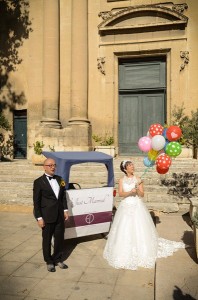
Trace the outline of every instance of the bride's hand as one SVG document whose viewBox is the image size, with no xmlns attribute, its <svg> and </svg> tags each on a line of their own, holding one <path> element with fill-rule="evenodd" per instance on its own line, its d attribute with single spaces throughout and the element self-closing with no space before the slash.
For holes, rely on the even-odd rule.
<svg viewBox="0 0 198 300">
<path fill-rule="evenodd" d="M 131 190 L 131 194 L 133 195 L 136 194 L 136 188 L 135 188 Z"/>
</svg>

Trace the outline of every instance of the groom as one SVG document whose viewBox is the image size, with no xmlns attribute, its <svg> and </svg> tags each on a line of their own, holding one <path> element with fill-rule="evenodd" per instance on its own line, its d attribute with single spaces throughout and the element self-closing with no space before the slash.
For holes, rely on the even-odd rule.
<svg viewBox="0 0 198 300">
<path fill-rule="evenodd" d="M 35 180 L 33 186 L 33 194 L 34 214 L 37 221 L 38 225 L 42 230 L 42 245 L 44 261 L 46 262 L 47 266 L 47 270 L 50 272 L 56 272 L 55 266 L 58 265 L 62 269 L 66 269 L 69 267 L 63 263 L 61 259 L 63 249 L 64 237 L 64 220 L 67 220 L 69 216 L 68 211 L 65 190 L 65 183 L 63 179 L 59 176 L 55 175 L 56 165 L 55 160 L 49 158 L 44 161 L 44 166 L 45 174 Z M 54 252 L 51 256 L 51 246 L 52 236 L 54 236 Z"/>
</svg>

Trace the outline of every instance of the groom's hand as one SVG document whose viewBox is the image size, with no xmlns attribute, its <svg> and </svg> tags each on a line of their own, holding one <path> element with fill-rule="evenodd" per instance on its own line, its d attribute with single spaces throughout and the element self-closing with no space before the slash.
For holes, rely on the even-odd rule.
<svg viewBox="0 0 198 300">
<path fill-rule="evenodd" d="M 45 227 L 45 223 L 43 219 L 40 219 L 36 222 L 38 222 L 38 226 L 41 228 Z"/>
<path fill-rule="evenodd" d="M 69 216 L 68 211 L 64 211 L 64 217 L 65 221 L 68 220 Z"/>
</svg>

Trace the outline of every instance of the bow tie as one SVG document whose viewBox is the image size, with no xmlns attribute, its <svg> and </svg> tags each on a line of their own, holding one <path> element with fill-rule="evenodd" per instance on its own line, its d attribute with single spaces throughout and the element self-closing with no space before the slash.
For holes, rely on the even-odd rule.
<svg viewBox="0 0 198 300">
<path fill-rule="evenodd" d="M 46 175 L 46 176 L 49 180 L 54 179 L 55 179 L 55 176 L 50 176 Z"/>
</svg>

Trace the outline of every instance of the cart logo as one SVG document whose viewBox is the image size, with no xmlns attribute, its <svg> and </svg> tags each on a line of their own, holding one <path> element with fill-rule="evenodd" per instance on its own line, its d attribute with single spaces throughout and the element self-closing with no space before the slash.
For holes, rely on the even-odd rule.
<svg viewBox="0 0 198 300">
<path fill-rule="evenodd" d="M 86 214 L 85 221 L 87 224 L 91 224 L 94 220 L 94 215 L 92 214 L 88 214 L 87 216 Z"/>
</svg>

